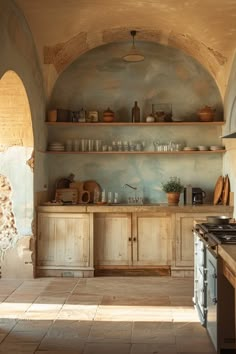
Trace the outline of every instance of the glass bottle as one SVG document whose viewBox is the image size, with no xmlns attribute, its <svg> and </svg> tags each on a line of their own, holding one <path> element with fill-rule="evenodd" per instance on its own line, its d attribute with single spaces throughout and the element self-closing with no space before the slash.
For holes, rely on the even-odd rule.
<svg viewBox="0 0 236 354">
<path fill-rule="evenodd" d="M 140 122 L 140 108 L 138 107 L 138 103 L 136 100 L 132 109 L 132 122 Z"/>
</svg>

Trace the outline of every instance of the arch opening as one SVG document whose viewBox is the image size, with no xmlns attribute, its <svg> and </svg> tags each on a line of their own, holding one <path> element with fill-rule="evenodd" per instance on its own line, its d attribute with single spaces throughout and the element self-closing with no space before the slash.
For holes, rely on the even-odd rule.
<svg viewBox="0 0 236 354">
<path fill-rule="evenodd" d="M 32 254 L 30 246 L 33 235 L 32 225 L 33 217 L 33 148 L 34 144 L 31 114 L 28 98 L 23 82 L 16 72 L 9 70 L 2 77 L 0 81 L 0 183 L 0 200 L 5 202 L 1 203 L 0 224 L 0 244 L 1 270 L 2 278 L 32 278 L 34 273 L 33 269 Z"/>
</svg>

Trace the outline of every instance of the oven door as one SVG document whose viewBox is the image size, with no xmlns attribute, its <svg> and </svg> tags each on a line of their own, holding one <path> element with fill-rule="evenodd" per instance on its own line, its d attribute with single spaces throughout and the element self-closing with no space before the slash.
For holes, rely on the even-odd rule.
<svg viewBox="0 0 236 354">
<path fill-rule="evenodd" d="M 195 233 L 194 238 L 195 238 L 194 247 L 195 247 L 194 254 L 194 296 L 193 300 L 196 310 L 197 310 L 199 319 L 202 325 L 205 326 L 206 324 L 206 288 L 207 284 L 206 283 L 205 260 L 205 253 L 206 247 L 200 237 Z"/>
<path fill-rule="evenodd" d="M 206 257 L 207 279 L 207 314 L 206 327 L 209 335 L 211 339 L 216 351 L 217 351 L 217 261 L 216 254 L 214 254 L 214 252 L 207 248 L 206 253 Z"/>
</svg>

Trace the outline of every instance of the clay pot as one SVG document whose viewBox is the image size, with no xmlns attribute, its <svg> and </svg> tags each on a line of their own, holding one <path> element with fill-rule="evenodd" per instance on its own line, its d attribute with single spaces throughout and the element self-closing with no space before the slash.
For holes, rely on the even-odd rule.
<svg viewBox="0 0 236 354">
<path fill-rule="evenodd" d="M 215 109 L 210 108 L 212 107 L 206 106 L 205 107 L 199 110 L 198 113 L 198 114 L 200 121 L 209 122 L 209 121 L 213 121 L 215 114 Z"/>
<path fill-rule="evenodd" d="M 115 117 L 114 118 L 114 113 L 108 106 L 108 109 L 103 112 L 103 121 L 106 122 L 113 122 Z"/>
<path fill-rule="evenodd" d="M 169 192 L 168 194 L 167 192 L 168 205 L 173 206 L 175 206 L 179 204 L 180 194 L 179 192 Z"/>
</svg>

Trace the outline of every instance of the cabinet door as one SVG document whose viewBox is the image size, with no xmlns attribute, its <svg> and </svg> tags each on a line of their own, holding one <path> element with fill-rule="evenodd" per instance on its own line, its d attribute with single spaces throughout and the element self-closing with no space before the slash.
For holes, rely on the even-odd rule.
<svg viewBox="0 0 236 354">
<path fill-rule="evenodd" d="M 175 255 L 176 259 L 175 264 L 177 266 L 189 266 L 193 267 L 194 263 L 194 239 L 192 230 L 193 228 L 193 224 L 195 217 L 192 213 L 186 214 L 178 214 L 177 212 L 176 217 L 176 230 Z"/>
<path fill-rule="evenodd" d="M 133 214 L 133 265 L 151 265 L 155 266 L 164 265 L 169 265 L 171 262 L 171 251 L 172 229 L 172 219 L 170 215 L 164 213 L 159 215 L 149 214 Z"/>
<path fill-rule="evenodd" d="M 79 214 L 75 215 L 71 214 L 45 214 L 39 214 L 38 231 L 38 265 L 70 266 L 78 266 L 85 267 L 89 266 L 90 256 L 89 222 L 89 215 L 83 214 Z"/>
<path fill-rule="evenodd" d="M 95 255 L 94 264 L 98 266 L 127 265 L 131 264 L 131 215 L 127 213 L 117 214 L 104 213 L 100 213 L 95 215 L 94 220 L 94 257 Z"/>
<path fill-rule="evenodd" d="M 56 237 L 55 226 L 57 218 L 56 216 L 53 216 L 49 214 L 40 213 L 39 215 L 38 213 L 38 227 L 37 250 L 37 264 L 40 265 L 55 265 L 56 263 L 56 246 L 55 248 L 56 241 Z"/>
</svg>

